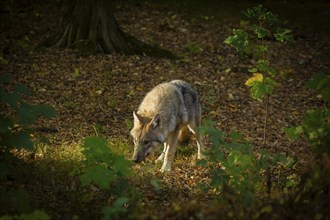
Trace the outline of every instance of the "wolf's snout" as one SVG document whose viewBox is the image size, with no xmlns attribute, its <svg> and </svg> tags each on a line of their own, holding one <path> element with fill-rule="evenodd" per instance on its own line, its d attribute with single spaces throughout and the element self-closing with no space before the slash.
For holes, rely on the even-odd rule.
<svg viewBox="0 0 330 220">
<path fill-rule="evenodd" d="M 138 156 L 134 156 L 132 160 L 134 163 L 141 163 L 142 161 L 142 159 L 137 155 Z"/>
<path fill-rule="evenodd" d="M 142 162 L 137 159 L 138 158 L 133 158 L 132 162 L 133 161 L 135 163 L 139 163 Z"/>
</svg>

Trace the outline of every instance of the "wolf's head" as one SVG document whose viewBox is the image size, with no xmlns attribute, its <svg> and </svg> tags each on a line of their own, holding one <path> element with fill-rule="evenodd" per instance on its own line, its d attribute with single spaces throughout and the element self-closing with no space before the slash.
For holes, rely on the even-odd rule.
<svg viewBox="0 0 330 220">
<path fill-rule="evenodd" d="M 134 122 L 134 126 L 130 133 L 132 135 L 134 143 L 134 147 L 133 162 L 139 163 L 143 161 L 155 147 L 165 142 L 165 138 L 161 131 L 162 123 L 161 116 L 158 114 L 151 118 L 141 116 L 137 113 L 133 112 Z"/>
</svg>

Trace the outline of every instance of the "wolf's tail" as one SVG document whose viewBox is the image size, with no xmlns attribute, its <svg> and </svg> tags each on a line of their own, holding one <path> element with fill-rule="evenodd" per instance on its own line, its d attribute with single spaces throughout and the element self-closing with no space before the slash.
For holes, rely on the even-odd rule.
<svg viewBox="0 0 330 220">
<path fill-rule="evenodd" d="M 179 144 L 184 145 L 188 145 L 190 140 L 192 136 L 192 134 L 188 127 L 189 126 L 185 126 L 183 127 L 182 127 L 179 133 L 179 135 L 178 140 Z"/>
</svg>

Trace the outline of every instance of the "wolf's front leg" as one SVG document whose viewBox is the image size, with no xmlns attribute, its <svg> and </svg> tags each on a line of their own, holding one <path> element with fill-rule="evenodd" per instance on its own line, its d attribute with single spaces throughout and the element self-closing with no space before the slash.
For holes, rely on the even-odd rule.
<svg viewBox="0 0 330 220">
<path fill-rule="evenodd" d="M 167 144 L 165 141 L 163 150 L 161 154 L 158 158 L 159 159 L 156 159 L 155 163 L 160 163 L 164 161 L 165 153 L 167 149 L 168 144 Z"/>
<path fill-rule="evenodd" d="M 169 172 L 171 171 L 171 167 L 173 159 L 175 154 L 177 141 L 178 136 L 179 132 L 179 130 L 177 129 L 169 135 L 168 140 L 168 145 L 166 146 L 166 150 L 164 156 L 164 161 L 160 171 L 163 172 Z"/>
</svg>

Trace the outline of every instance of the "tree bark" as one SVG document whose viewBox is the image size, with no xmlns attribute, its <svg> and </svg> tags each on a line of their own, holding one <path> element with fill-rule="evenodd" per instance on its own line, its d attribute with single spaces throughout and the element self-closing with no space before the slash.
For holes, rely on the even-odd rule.
<svg viewBox="0 0 330 220">
<path fill-rule="evenodd" d="M 113 14 L 114 8 L 111 0 L 63 0 L 63 5 L 62 26 L 60 31 L 53 37 L 47 40 L 44 45 L 57 48 L 72 48 L 77 49 L 84 53 L 103 53 L 140 54 L 153 55 L 151 56 L 162 57 L 175 58 L 175 55 L 166 50 L 150 46 L 123 32 L 120 28 Z"/>
</svg>

